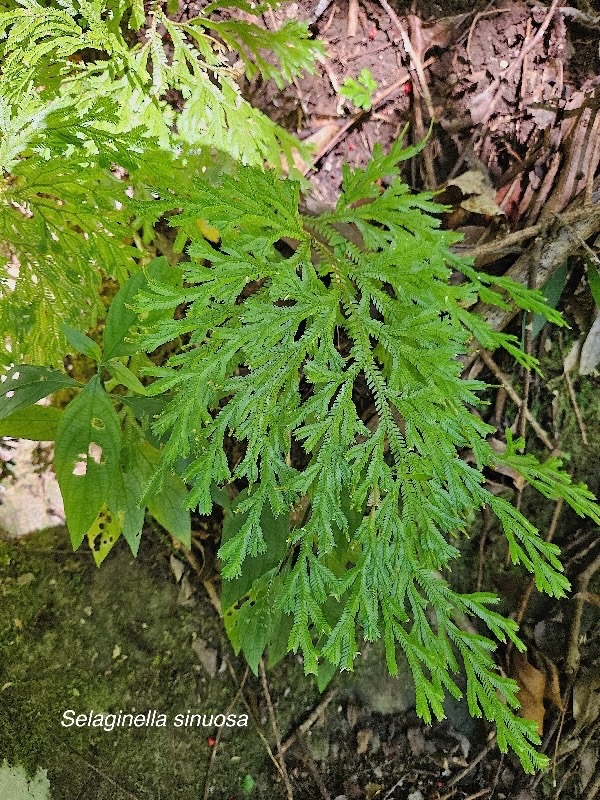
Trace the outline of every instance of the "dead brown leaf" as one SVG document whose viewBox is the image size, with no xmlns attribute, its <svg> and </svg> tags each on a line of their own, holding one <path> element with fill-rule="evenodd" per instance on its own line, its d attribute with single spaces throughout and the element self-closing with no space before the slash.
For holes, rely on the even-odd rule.
<svg viewBox="0 0 600 800">
<path fill-rule="evenodd" d="M 448 181 L 448 186 L 457 186 L 465 197 L 460 204 L 465 210 L 488 217 L 500 216 L 505 214 L 496 201 L 495 191 L 487 175 L 479 170 L 470 170 Z"/>
<path fill-rule="evenodd" d="M 532 720 L 537 724 L 539 734 L 543 734 L 543 727 L 545 711 L 543 702 L 546 682 L 546 675 L 528 662 L 527 655 L 517 651 L 513 654 L 511 668 L 512 676 L 519 685 L 518 699 L 521 705 L 519 711 L 521 717 Z"/>
<path fill-rule="evenodd" d="M 550 701 L 559 711 L 563 711 L 563 705 L 562 696 L 560 688 L 560 680 L 558 670 L 554 662 L 549 658 L 543 654 L 538 652 L 538 655 L 545 674 L 546 680 L 544 692 L 544 698 Z"/>
</svg>

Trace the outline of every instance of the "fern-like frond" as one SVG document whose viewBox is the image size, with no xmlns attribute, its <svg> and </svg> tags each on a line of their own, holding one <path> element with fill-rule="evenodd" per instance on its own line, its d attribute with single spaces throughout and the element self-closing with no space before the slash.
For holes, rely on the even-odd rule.
<svg viewBox="0 0 600 800">
<path fill-rule="evenodd" d="M 564 496 L 578 511 L 596 517 L 598 510 L 588 493 L 570 484 L 555 461 L 543 466 L 508 449 L 502 458 L 485 441 L 492 429 L 470 412 L 483 383 L 462 381 L 460 359 L 473 333 L 492 336 L 486 324 L 465 310 L 486 288 L 465 263 L 466 284 L 454 285 L 448 280 L 458 261 L 449 249 L 457 235 L 440 230 L 437 214 L 442 208 L 428 194 L 412 195 L 398 177 L 397 162 L 408 154 L 399 144 L 388 157 L 379 152 L 365 171 L 346 171 L 342 196 L 334 211 L 315 217 L 299 214 L 297 186 L 249 168 L 224 178 L 215 186 L 193 183 L 184 202 L 158 189 L 160 214 L 171 210 L 170 223 L 179 228 L 192 260 L 182 265 L 184 289 L 177 291 L 156 285 L 137 299 L 139 309 L 186 307 L 185 317 L 160 323 L 147 339 L 149 347 L 178 335 L 187 336 L 188 347 L 155 372 L 154 392 L 169 390 L 175 397 L 156 424 L 156 432 L 167 436 L 165 469 L 183 454 L 189 459 L 190 504 L 210 513 L 212 485 L 240 479 L 250 487 L 243 505 L 245 522 L 220 550 L 224 579 L 243 575 L 246 560 L 264 549 L 263 511 L 286 515 L 298 501 L 308 505 L 304 521 L 292 532 L 280 606 L 294 617 L 288 647 L 302 651 L 307 672 L 317 672 L 320 658 L 351 670 L 360 638 L 384 638 L 389 668 L 395 670 L 397 646 L 403 650 L 415 677 L 418 712 L 426 719 L 442 716 L 445 693 L 460 694 L 452 676 L 463 660 L 470 711 L 496 721 L 500 747 L 512 746 L 528 770 L 543 763 L 532 747 L 538 740 L 530 724 L 515 717 L 516 685 L 498 675 L 491 655 L 494 640 L 464 631 L 456 622 L 463 614 L 473 617 L 497 639 L 521 646 L 513 623 L 489 609 L 493 596 L 458 594 L 440 577 L 460 553 L 451 540 L 462 531 L 471 509 L 487 505 L 496 512 L 505 530 L 513 559 L 534 573 L 540 589 L 559 596 L 568 588 L 555 550 L 513 506 L 486 491 L 481 468 L 503 460 L 521 472 L 548 497 Z M 220 246 L 215 250 L 194 230 L 193 219 L 206 218 L 221 234 Z M 243 456 L 231 465 L 223 455 L 227 440 L 236 440 Z M 464 462 L 458 451 L 469 446 L 477 456 L 477 468 Z M 324 616 L 323 603 L 335 597 L 337 617 Z M 139 213 L 156 214 L 151 203 Z M 523 294 L 522 303 L 539 303 Z"/>
</svg>

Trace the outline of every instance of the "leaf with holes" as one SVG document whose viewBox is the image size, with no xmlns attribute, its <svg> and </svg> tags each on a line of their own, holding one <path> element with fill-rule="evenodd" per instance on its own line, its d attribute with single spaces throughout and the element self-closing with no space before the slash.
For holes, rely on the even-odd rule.
<svg viewBox="0 0 600 800">
<path fill-rule="evenodd" d="M 39 400 L 62 388 L 81 386 L 78 383 L 63 373 L 43 367 L 25 365 L 11 368 L 0 384 L 0 420 L 4 419 L 20 409 L 34 404 Z"/>
<path fill-rule="evenodd" d="M 246 602 L 237 613 L 237 625 L 240 646 L 248 663 L 254 675 L 258 675 L 259 662 L 270 639 L 272 624 L 272 599 L 268 593 L 253 601 Z"/>
<path fill-rule="evenodd" d="M 121 533 L 121 525 L 117 516 L 113 514 L 104 506 L 87 533 L 88 542 L 94 558 L 95 563 L 99 567 L 102 563 L 118 539 Z"/>
<path fill-rule="evenodd" d="M 142 533 L 145 516 L 145 505 L 138 505 L 143 493 L 144 481 L 135 466 L 130 470 L 118 470 L 115 480 L 109 491 L 109 497 L 108 504 L 110 509 L 119 521 L 120 529 L 134 556 L 137 556 Z"/>
<path fill-rule="evenodd" d="M 78 548 L 106 501 L 110 487 L 118 471 L 121 436 L 119 419 L 97 376 L 95 375 L 65 411 L 58 429 L 55 450 L 55 468 L 65 507 L 66 520 L 74 548 Z"/>
</svg>

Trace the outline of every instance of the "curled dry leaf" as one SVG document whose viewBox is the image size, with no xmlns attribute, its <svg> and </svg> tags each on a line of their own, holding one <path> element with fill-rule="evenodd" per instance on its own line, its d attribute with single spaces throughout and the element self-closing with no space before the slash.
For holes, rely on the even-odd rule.
<svg viewBox="0 0 600 800">
<path fill-rule="evenodd" d="M 465 210 L 488 217 L 501 216 L 504 212 L 496 202 L 495 192 L 487 175 L 479 170 L 470 170 L 448 181 L 448 186 L 457 186 L 465 197 L 460 204 Z"/>
<path fill-rule="evenodd" d="M 512 481 L 516 490 L 521 491 L 524 489 L 526 482 L 523 476 L 510 466 L 502 464 L 494 464 L 494 471 L 499 474 L 509 477 Z M 492 436 L 488 441 L 493 450 L 501 456 L 506 450 L 506 443 Z"/>
<path fill-rule="evenodd" d="M 183 563 L 173 555 L 171 555 L 170 560 L 170 565 L 171 571 L 175 578 L 176 583 L 179 583 L 183 575 L 185 568 Z"/>
</svg>

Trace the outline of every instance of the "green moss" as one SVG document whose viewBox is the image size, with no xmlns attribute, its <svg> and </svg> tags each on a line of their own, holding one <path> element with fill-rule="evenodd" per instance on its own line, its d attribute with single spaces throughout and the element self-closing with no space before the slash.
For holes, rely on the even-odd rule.
<svg viewBox="0 0 600 800">
<path fill-rule="evenodd" d="M 172 727 L 174 715 L 188 710 L 215 714 L 226 711 L 238 690 L 226 668 L 212 679 L 202 668 L 190 644 L 199 636 L 219 651 L 219 663 L 231 654 L 223 637 L 221 622 L 200 592 L 192 608 L 178 604 L 178 589 L 170 573 L 165 553 L 147 544 L 136 561 L 121 547 L 98 571 L 86 553 L 72 555 L 65 531 L 46 531 L 22 542 L 0 544 L 0 593 L 4 612 L 0 621 L 0 761 L 5 757 L 10 764 L 22 764 L 32 776 L 40 766 L 48 771 L 53 797 L 59 800 L 116 800 L 136 798 L 195 800 L 202 796 L 212 749 L 207 739 L 216 729 Z M 221 744 L 211 771 L 212 798 L 238 796 L 248 773 L 256 782 L 255 794 L 277 797 L 271 767 L 251 719 L 247 728 L 223 728 Z M 169 724 L 164 728 L 120 728 L 108 733 L 99 728 L 61 728 L 64 710 L 110 712 L 155 709 L 168 715 Z M 316 691 L 303 677 L 297 663 L 291 658 L 273 674 L 274 698 L 282 695 L 286 685 L 293 687 L 285 709 L 278 709 L 282 731 L 315 699 Z M 233 711 L 240 714 L 246 711 L 239 699 Z"/>
</svg>

